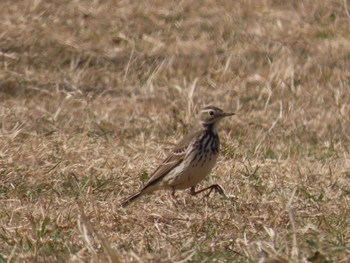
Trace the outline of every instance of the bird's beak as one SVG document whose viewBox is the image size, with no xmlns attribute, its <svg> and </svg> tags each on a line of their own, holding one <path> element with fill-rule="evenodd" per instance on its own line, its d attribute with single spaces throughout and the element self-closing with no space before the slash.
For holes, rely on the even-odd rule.
<svg viewBox="0 0 350 263">
<path fill-rule="evenodd" d="M 235 115 L 235 113 L 228 113 L 224 112 L 222 115 L 222 117 L 225 117 Z"/>
</svg>

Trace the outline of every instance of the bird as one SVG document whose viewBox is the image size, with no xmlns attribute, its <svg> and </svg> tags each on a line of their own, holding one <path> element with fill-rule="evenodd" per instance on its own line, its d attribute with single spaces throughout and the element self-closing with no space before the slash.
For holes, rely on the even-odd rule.
<svg viewBox="0 0 350 263">
<path fill-rule="evenodd" d="M 220 142 L 217 128 L 218 124 L 223 118 L 234 115 L 235 113 L 224 112 L 222 109 L 214 106 L 206 106 L 199 112 L 199 123 L 200 128 L 192 133 L 184 137 L 172 150 L 162 163 L 156 168 L 148 182 L 137 192 L 122 201 L 120 206 L 125 207 L 142 196 L 152 193 L 157 190 L 166 189 L 172 190 L 172 194 L 175 198 L 175 190 L 182 190 L 190 188 L 190 194 L 193 196 L 208 190 L 207 197 L 214 190 L 223 195 L 225 190 L 218 184 L 214 184 L 201 190 L 196 190 L 196 185 L 204 179 L 212 170 L 216 163 L 219 154 Z"/>
</svg>

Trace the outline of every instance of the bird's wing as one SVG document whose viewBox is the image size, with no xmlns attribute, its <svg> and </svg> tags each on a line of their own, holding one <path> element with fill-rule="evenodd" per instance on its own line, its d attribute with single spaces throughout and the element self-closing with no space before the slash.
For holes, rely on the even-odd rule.
<svg viewBox="0 0 350 263">
<path fill-rule="evenodd" d="M 162 178 L 175 167 L 180 163 L 182 162 L 187 152 L 187 150 L 193 139 L 194 138 L 199 135 L 200 131 L 199 131 L 188 135 L 183 138 L 183 140 L 178 143 L 171 152 L 168 156 L 157 168 L 153 173 L 152 176 L 148 182 L 144 187 L 145 188 L 149 186 L 154 184 Z"/>
</svg>

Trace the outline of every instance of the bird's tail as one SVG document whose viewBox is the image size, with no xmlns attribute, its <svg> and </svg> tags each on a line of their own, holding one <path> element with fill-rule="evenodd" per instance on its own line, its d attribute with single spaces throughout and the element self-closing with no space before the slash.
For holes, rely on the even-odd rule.
<svg viewBox="0 0 350 263">
<path fill-rule="evenodd" d="M 142 191 L 140 191 L 130 196 L 122 201 L 121 206 L 124 207 L 128 206 L 129 204 L 142 196 Z"/>
</svg>

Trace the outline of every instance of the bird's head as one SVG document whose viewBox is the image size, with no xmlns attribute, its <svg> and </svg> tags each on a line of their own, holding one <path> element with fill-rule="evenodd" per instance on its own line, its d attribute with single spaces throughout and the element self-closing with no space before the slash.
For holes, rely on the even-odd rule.
<svg viewBox="0 0 350 263">
<path fill-rule="evenodd" d="M 236 113 L 229 113 L 225 112 L 219 108 L 214 106 L 209 106 L 205 107 L 200 111 L 199 116 L 200 123 L 204 126 L 214 125 L 219 122 L 219 121 L 225 117 L 234 115 Z"/>
</svg>

